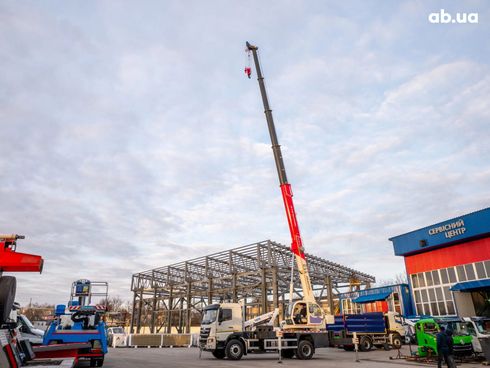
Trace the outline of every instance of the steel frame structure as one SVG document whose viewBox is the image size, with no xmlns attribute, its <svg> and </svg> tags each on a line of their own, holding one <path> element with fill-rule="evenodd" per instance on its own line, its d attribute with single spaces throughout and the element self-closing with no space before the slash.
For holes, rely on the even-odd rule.
<svg viewBox="0 0 490 368">
<path fill-rule="evenodd" d="M 246 319 L 279 307 L 284 319 L 284 313 L 289 304 L 292 255 L 290 248 L 271 240 L 267 240 L 134 274 L 132 278 L 131 289 L 133 293 L 133 311 L 131 319 L 131 333 L 140 333 L 142 326 L 148 326 L 152 333 L 166 332 L 171 333 L 174 326 L 179 333 L 190 333 L 192 313 L 201 312 L 206 305 L 224 301 L 237 302 L 244 302 Z M 341 293 L 340 289 L 358 290 L 364 287 L 369 287 L 376 279 L 372 276 L 310 254 L 306 254 L 311 279 L 316 299 L 327 309 L 333 311 L 335 294 Z M 301 299 L 301 284 L 295 266 L 293 300 Z"/>
</svg>

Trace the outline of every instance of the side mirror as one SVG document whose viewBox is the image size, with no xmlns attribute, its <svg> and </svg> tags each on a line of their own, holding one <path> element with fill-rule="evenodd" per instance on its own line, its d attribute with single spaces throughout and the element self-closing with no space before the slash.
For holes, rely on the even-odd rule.
<svg viewBox="0 0 490 368">
<path fill-rule="evenodd" d="M 222 309 L 219 309 L 218 317 L 218 321 L 220 325 L 221 325 L 221 324 L 223 321 L 223 313 Z"/>
</svg>

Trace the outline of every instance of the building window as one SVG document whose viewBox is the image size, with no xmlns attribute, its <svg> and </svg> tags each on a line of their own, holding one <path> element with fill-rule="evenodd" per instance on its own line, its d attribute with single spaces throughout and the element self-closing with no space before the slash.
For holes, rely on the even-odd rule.
<svg viewBox="0 0 490 368">
<path fill-rule="evenodd" d="M 433 286 L 433 283 L 432 274 L 429 270 L 429 272 L 425 272 L 426 281 L 426 285 L 429 286 Z"/>
<path fill-rule="evenodd" d="M 345 299 L 343 300 L 342 301 L 342 310 L 343 314 L 357 314 L 361 313 L 361 307 L 359 304 L 355 303 L 353 303 L 351 299 Z"/>
<path fill-rule="evenodd" d="M 433 283 L 435 286 L 440 285 L 439 271 L 437 270 L 433 271 L 432 270 L 432 275 Z"/>
<path fill-rule="evenodd" d="M 402 314 L 401 308 L 401 304 L 399 294 L 398 292 L 393 292 L 393 296 L 392 298 L 393 302 L 394 310 L 396 313 Z"/>
<path fill-rule="evenodd" d="M 425 304 L 426 303 L 429 301 L 428 296 L 427 289 L 423 289 L 421 290 L 422 300 Z"/>
<path fill-rule="evenodd" d="M 486 274 L 490 276 L 490 261 L 485 261 L 484 264 L 485 262 Z"/>
<path fill-rule="evenodd" d="M 362 312 L 362 307 L 361 305 L 356 303 L 352 303 L 353 305 L 353 310 L 355 314 L 363 313 Z"/>
<path fill-rule="evenodd" d="M 467 280 L 466 278 L 465 269 L 464 271 L 464 266 L 460 265 L 461 266 L 456 266 L 457 273 L 459 282 L 463 282 Z"/>
<path fill-rule="evenodd" d="M 454 268 L 448 268 L 447 270 L 449 277 L 449 282 L 452 283 L 456 283 L 457 281 L 455 272 Z"/>
<path fill-rule="evenodd" d="M 420 303 L 422 302 L 421 297 L 420 290 L 415 290 L 414 293 L 414 297 L 415 303 Z"/>
<path fill-rule="evenodd" d="M 430 314 L 435 315 L 437 316 L 441 314 L 440 313 L 438 309 L 437 302 L 434 302 L 430 304 L 431 306 L 432 313 Z"/>
<path fill-rule="evenodd" d="M 481 279 L 486 278 L 484 263 L 482 262 L 477 262 L 479 263 L 475 263 L 475 266 L 478 278 Z"/>
<path fill-rule="evenodd" d="M 444 288 L 443 286 L 444 295 L 446 300 L 452 300 L 452 295 L 450 289 L 450 287 L 449 286 L 445 286 Z"/>
<path fill-rule="evenodd" d="M 447 315 L 446 304 L 443 302 L 438 302 L 439 309 L 440 315 Z"/>
<path fill-rule="evenodd" d="M 413 274 L 412 276 L 411 274 L 412 286 L 413 288 L 417 288 L 419 287 L 418 278 L 417 274 Z"/>
<path fill-rule="evenodd" d="M 447 269 L 441 269 L 440 271 L 442 284 L 446 284 L 450 282 L 449 281 Z"/>
<path fill-rule="evenodd" d="M 417 313 L 423 315 L 443 316 L 446 315 L 455 315 L 455 307 L 453 297 L 449 287 L 458 282 L 464 282 L 470 280 L 483 279 L 490 274 L 490 261 L 474 263 L 414 274 L 411 275 L 410 279 L 412 283 L 413 296 Z"/>
<path fill-rule="evenodd" d="M 466 266 L 465 264 L 465 269 L 467 277 L 467 280 L 475 280 L 476 276 L 475 277 L 475 272 L 473 266 L 473 264 L 467 264 Z"/>
<path fill-rule="evenodd" d="M 343 300 L 342 301 L 342 309 L 344 314 L 349 314 L 349 303 L 350 299 L 345 299 Z"/>
<path fill-rule="evenodd" d="M 429 290 L 428 288 L 429 301 L 436 301 L 435 292 L 436 291 L 432 288 L 430 288 Z"/>
<path fill-rule="evenodd" d="M 454 315 L 455 313 L 454 303 L 452 302 L 447 302 L 447 314 L 450 315 Z"/>
</svg>

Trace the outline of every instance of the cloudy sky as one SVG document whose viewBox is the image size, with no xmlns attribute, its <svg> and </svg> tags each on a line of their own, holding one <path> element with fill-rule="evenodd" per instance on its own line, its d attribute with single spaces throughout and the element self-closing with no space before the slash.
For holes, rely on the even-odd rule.
<svg viewBox="0 0 490 368">
<path fill-rule="evenodd" d="M 257 83 L 242 73 L 247 61 L 243 43 L 248 40 L 259 46 L 268 89 L 307 251 L 388 280 L 403 271 L 403 259 L 394 256 L 389 237 L 490 206 L 490 45 L 490 4 L 485 1 L 127 1 L 0 1 L 0 128 L 3 149 L 0 158 L 0 232 L 25 234 L 27 239 L 18 243 L 19 251 L 41 254 L 46 260 L 43 274 L 18 274 L 18 302 L 66 302 L 71 282 L 79 278 L 109 281 L 112 294 L 129 300 L 131 273 L 266 239 L 289 244 L 289 236 Z M 452 14 L 478 12 L 479 24 L 431 24 L 427 16 L 442 9 Z"/>
</svg>

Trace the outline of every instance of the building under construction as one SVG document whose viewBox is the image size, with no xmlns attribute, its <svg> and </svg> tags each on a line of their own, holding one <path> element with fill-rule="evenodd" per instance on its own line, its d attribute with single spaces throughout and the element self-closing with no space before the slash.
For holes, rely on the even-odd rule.
<svg viewBox="0 0 490 368">
<path fill-rule="evenodd" d="M 151 333 L 176 331 L 180 333 L 189 333 L 193 319 L 199 319 L 201 310 L 209 304 L 224 302 L 244 302 L 247 319 L 279 307 L 283 318 L 290 302 L 290 288 L 291 272 L 293 272 L 293 291 L 292 300 L 301 299 L 301 286 L 294 264 L 289 247 L 267 240 L 158 268 L 134 274 L 131 287 L 134 294 L 131 324 L 131 332 L 139 333 L 142 327 L 148 327 Z M 372 276 L 310 254 L 306 254 L 311 280 L 317 299 L 326 311 L 336 311 L 335 295 L 342 291 L 355 290 L 370 286 L 376 279 Z"/>
</svg>

